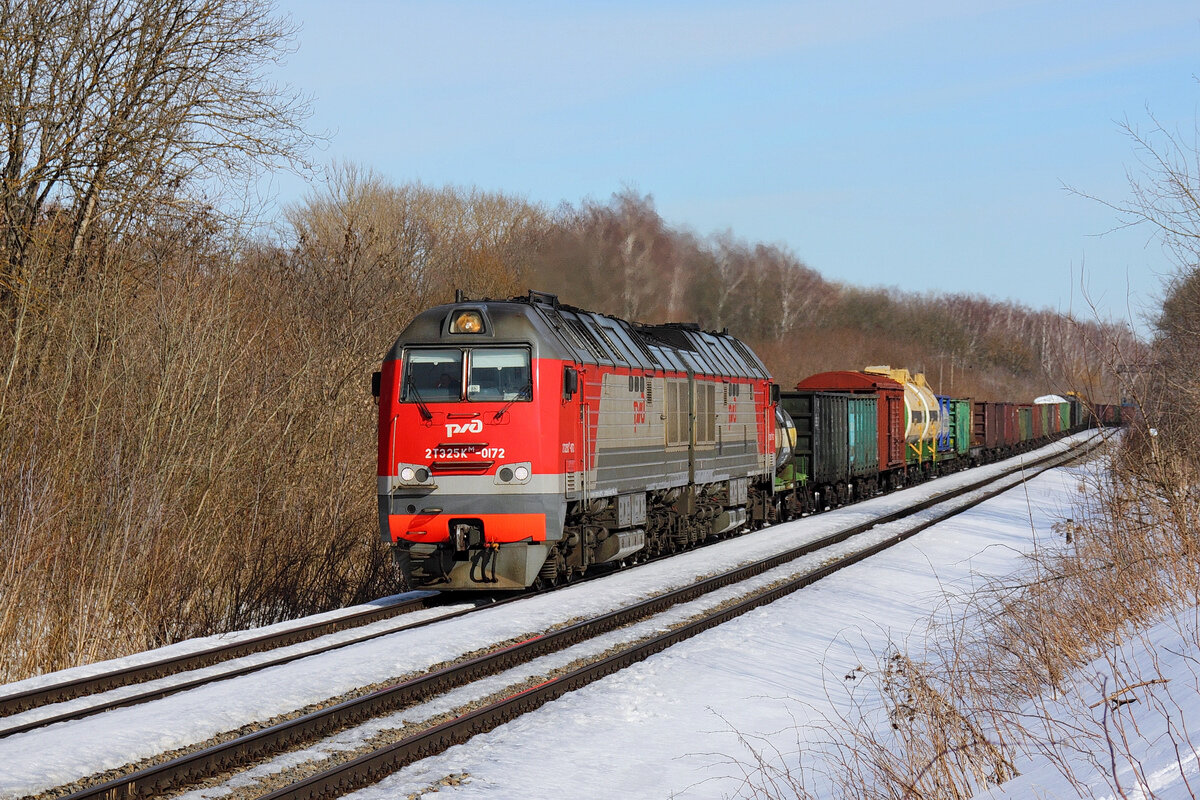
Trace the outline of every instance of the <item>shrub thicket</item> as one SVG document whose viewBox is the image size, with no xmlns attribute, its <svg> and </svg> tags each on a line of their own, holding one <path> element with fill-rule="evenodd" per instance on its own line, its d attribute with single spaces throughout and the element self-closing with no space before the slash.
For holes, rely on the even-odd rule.
<svg viewBox="0 0 1200 800">
<path fill-rule="evenodd" d="M 375 413 L 368 382 L 382 351 L 415 311 L 461 285 L 482 294 L 515 293 L 523 259 L 541 232 L 542 216 L 525 203 L 493 195 L 416 187 L 396 189 L 363 172 L 347 168 L 321 193 L 290 212 L 292 245 L 238 245 L 203 208 L 182 219 L 178 213 L 108 241 L 87 278 L 35 295 L 0 337 L 6 377 L 0 392 L 0 524 L 7 533 L 0 542 L 0 678 L 8 679 L 134 651 L 190 636 L 260 624 L 379 596 L 395 589 L 385 552 L 377 541 L 374 479 Z M 63 254 L 47 235 L 43 255 L 51 263 Z"/>
</svg>

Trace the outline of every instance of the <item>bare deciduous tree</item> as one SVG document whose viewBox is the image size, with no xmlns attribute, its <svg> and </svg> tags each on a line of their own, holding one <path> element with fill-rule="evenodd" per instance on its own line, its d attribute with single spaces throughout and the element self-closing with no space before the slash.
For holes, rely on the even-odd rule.
<svg viewBox="0 0 1200 800">
<path fill-rule="evenodd" d="M 1128 171 L 1130 198 L 1117 204 L 1079 192 L 1115 210 L 1125 225 L 1147 227 L 1176 262 L 1178 272 L 1165 283 L 1163 309 L 1154 323 L 1154 337 L 1150 354 L 1131 358 L 1121 351 L 1113 359 L 1126 376 L 1126 391 L 1132 394 L 1143 414 L 1144 424 L 1136 426 L 1129 441 L 1130 451 L 1141 455 L 1141 470 L 1164 487 L 1179 479 L 1177 472 L 1200 472 L 1200 459 L 1195 455 L 1200 433 L 1195 409 L 1200 408 L 1200 387 L 1195 380 L 1200 364 L 1200 142 L 1200 128 L 1192 129 L 1190 142 L 1183 133 L 1170 131 L 1151 114 L 1146 128 L 1125 121 L 1122 126 L 1133 145 L 1140 167 Z"/>
<path fill-rule="evenodd" d="M 102 214 L 109 230 L 119 230 L 143 209 L 178 197 L 182 188 L 217 178 L 250 178 L 262 165 L 299 165 L 310 138 L 301 127 L 308 114 L 307 101 L 298 93 L 270 82 L 266 69 L 287 51 L 294 29 L 266 0 L 0 0 L 0 270 L 0 307 L 11 316 L 15 299 L 28 290 L 31 249 L 38 229 L 52 209 L 66 232 L 55 279 L 84 270 L 81 249 Z"/>
</svg>

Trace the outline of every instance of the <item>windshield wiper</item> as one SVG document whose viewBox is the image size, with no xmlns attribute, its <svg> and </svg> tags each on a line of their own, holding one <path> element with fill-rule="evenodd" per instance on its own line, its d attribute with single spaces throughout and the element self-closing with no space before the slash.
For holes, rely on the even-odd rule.
<svg viewBox="0 0 1200 800">
<path fill-rule="evenodd" d="M 499 421 L 514 403 L 531 395 L 531 385 L 526 385 L 510 400 L 494 415 L 493 420 Z"/>
<path fill-rule="evenodd" d="M 424 420 L 428 421 L 432 419 L 432 414 L 424 402 L 415 384 L 411 384 L 407 387 L 411 392 L 418 406 L 421 415 Z"/>
</svg>

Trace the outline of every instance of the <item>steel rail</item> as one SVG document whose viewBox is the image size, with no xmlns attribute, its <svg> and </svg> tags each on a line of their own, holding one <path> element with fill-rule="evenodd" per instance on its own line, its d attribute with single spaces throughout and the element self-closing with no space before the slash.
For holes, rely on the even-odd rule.
<svg viewBox="0 0 1200 800">
<path fill-rule="evenodd" d="M 339 618 L 297 627 L 183 655 L 165 658 L 112 671 L 0 696 L 0 719 L 23 711 L 152 680 L 190 670 L 197 669 L 252 654 L 304 642 L 332 633 L 350 629 L 427 607 L 429 596 L 382 605 Z M 29 726 L 0 731 L 0 737 L 41 726 L 57 720 L 44 720 Z M 173 692 L 166 690 L 156 695 L 161 697 Z M 105 710 L 119 705 L 112 705 L 98 709 Z"/>
<path fill-rule="evenodd" d="M 1003 486 L 939 514 L 912 527 L 738 602 L 710 613 L 650 639 L 636 643 L 617 653 L 458 717 L 265 795 L 260 800 L 309 800 L 338 796 L 372 784 L 414 762 L 431 757 L 489 731 L 564 695 L 624 669 L 672 646 L 795 592 L 841 570 L 879 553 L 947 519 L 962 513 L 1046 471 L 1085 455 L 1092 447 L 1081 453 L 1070 452 L 1039 460 L 1041 464 L 1015 484 Z"/>
<path fill-rule="evenodd" d="M 1073 449 L 1017 465 L 997 476 L 985 478 L 916 503 L 909 507 L 850 527 L 754 563 L 560 629 L 376 691 L 129 774 L 70 794 L 69 800 L 130 798 L 157 795 L 324 737 L 436 695 L 664 611 L 670 607 L 755 576 L 784 563 L 841 542 L 874 527 L 907 517 L 1022 471 L 1043 471 L 1082 454 Z M 902 539 L 894 536 L 875 546 L 877 551 Z M 935 519 L 916 528 L 913 534 L 941 520 Z M 988 494 L 961 509 L 987 499 Z"/>
<path fill-rule="evenodd" d="M 395 629 L 369 634 L 288 656 L 284 656 L 201 678 L 197 678 L 5 727 L 4 719 L 21 712 L 209 666 L 248 655 L 312 640 L 326 634 L 363 626 L 382 619 L 426 607 L 428 598 L 371 609 L 339 619 L 291 629 L 205 650 L 8 695 L 0 695 L 0 739 L 57 723 L 81 719 L 108 711 L 157 700 L 219 680 L 238 677 L 260 670 L 423 625 L 460 616 L 479 609 L 469 609 Z M 611 574 L 610 570 L 599 570 L 582 578 L 580 582 Z M 493 601 L 488 606 L 520 599 L 521 594 Z M 719 543 L 715 539 L 696 544 L 688 550 Z M 676 554 L 670 553 L 650 558 L 646 563 L 651 563 Z M 559 586 L 540 590 L 544 592 L 566 587 L 565 583 Z"/>
<path fill-rule="evenodd" d="M 304 626 L 191 653 L 7 695 L 0 695 L 0 739 L 16 735 L 57 723 L 76 720 L 113 710 L 157 700 L 219 680 L 239 677 L 261 670 L 442 620 L 454 618 L 479 609 L 470 609 L 387 631 L 369 634 L 295 654 L 275 658 L 208 676 L 196 678 L 12 725 L 4 726 L 4 719 L 17 713 L 197 669 L 272 649 L 276 649 L 311 640 L 330 633 L 366 625 L 384 618 L 424 607 L 425 600 L 415 599 L 405 603 L 368 610 L 336 620 Z M 580 580 L 592 580 L 612 573 L 607 570 L 598 570 Z M 669 553 L 649 559 L 650 563 L 676 554 Z M 518 595 L 494 602 L 490 605 L 518 599 Z M 697 543 L 696 547 L 707 546 L 719 540 Z"/>
</svg>

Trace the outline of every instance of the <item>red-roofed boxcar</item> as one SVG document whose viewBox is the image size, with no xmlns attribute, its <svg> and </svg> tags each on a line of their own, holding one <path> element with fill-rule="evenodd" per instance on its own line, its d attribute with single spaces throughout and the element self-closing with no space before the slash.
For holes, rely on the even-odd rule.
<svg viewBox="0 0 1200 800">
<path fill-rule="evenodd" d="M 847 392 L 862 394 L 875 394 L 880 398 L 877 409 L 877 429 L 881 486 L 885 489 L 904 485 L 906 435 L 905 430 L 904 386 L 886 375 L 855 371 L 832 371 L 812 375 L 796 384 L 796 389 Z"/>
</svg>

